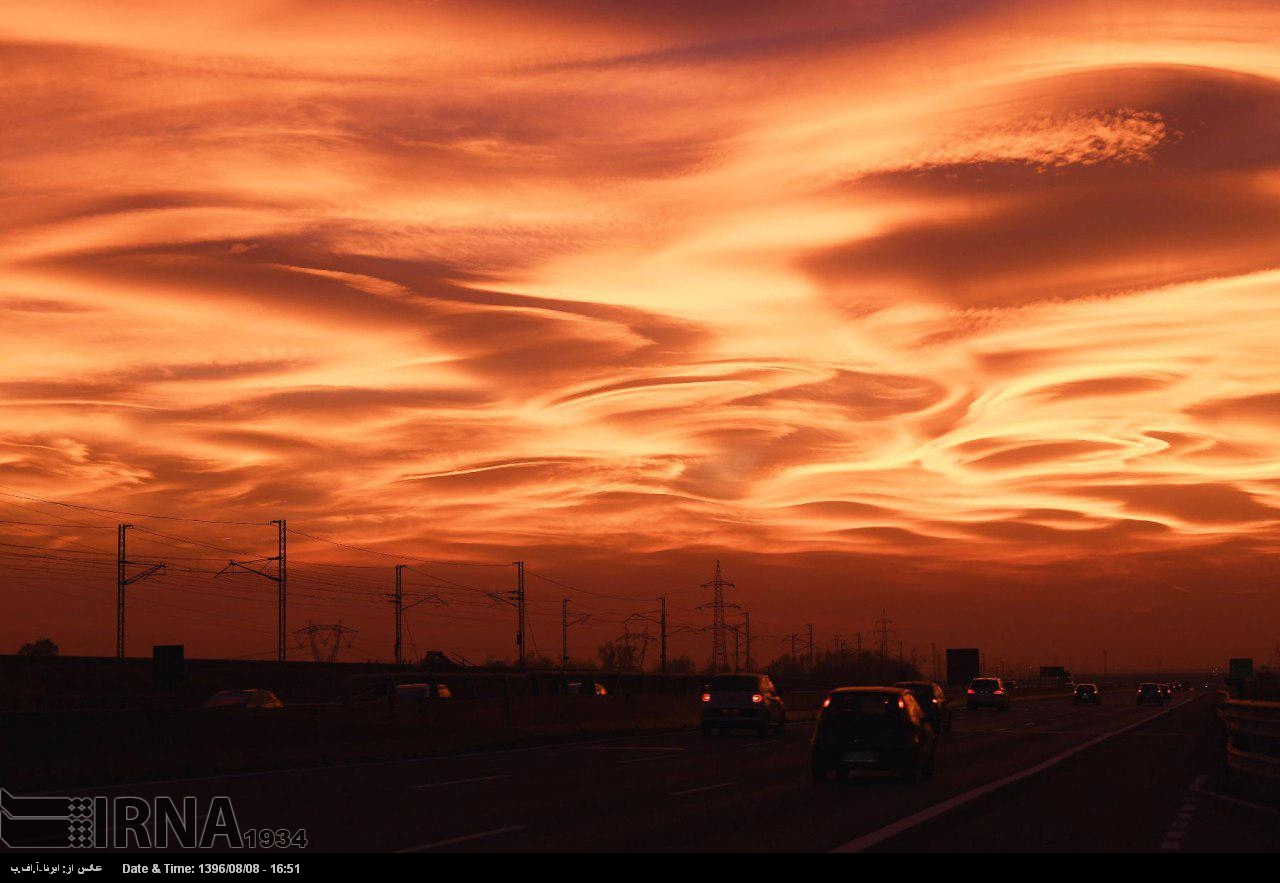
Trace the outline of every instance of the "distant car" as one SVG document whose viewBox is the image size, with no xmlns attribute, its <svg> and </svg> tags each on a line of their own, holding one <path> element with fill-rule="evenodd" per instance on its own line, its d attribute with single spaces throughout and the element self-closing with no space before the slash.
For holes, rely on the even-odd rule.
<svg viewBox="0 0 1280 883">
<path fill-rule="evenodd" d="M 1164 697 L 1167 701 L 1171 701 L 1173 697 L 1172 695 L 1173 691 L 1172 686 L 1167 683 L 1160 683 L 1159 687 Z"/>
<path fill-rule="evenodd" d="M 932 724 L 936 734 L 950 733 L 952 729 L 952 715 L 944 690 L 932 681 L 903 681 L 895 683 L 895 687 L 909 690 Z"/>
<path fill-rule="evenodd" d="M 1096 684 L 1088 683 L 1081 683 L 1076 685 L 1072 700 L 1074 705 L 1088 704 L 1101 705 L 1102 703 L 1101 692 Z"/>
<path fill-rule="evenodd" d="M 581 682 L 569 682 L 566 684 L 565 691 L 567 695 L 576 695 L 597 696 L 601 697 L 609 695 L 606 687 L 598 682 L 583 681 Z"/>
<path fill-rule="evenodd" d="M 701 697 L 701 732 L 709 736 L 714 729 L 723 734 L 734 728 L 756 729 L 762 737 L 772 731 L 779 737 L 785 734 L 786 709 L 770 678 L 761 674 L 740 673 L 716 675 L 712 678 Z"/>
<path fill-rule="evenodd" d="M 283 708 L 283 704 L 273 692 L 261 689 L 247 689 L 217 692 L 202 704 L 202 709 L 272 709 Z"/>
<path fill-rule="evenodd" d="M 974 678 L 966 693 L 966 708 L 973 709 L 984 707 L 991 707 L 1005 712 L 1009 711 L 1010 703 L 1008 692 L 1001 678 L 991 677 Z"/>
<path fill-rule="evenodd" d="M 1136 704 L 1140 706 L 1144 704 L 1154 704 L 1162 706 L 1165 702 L 1165 696 L 1159 684 L 1152 682 L 1143 682 L 1138 687 Z"/>
<path fill-rule="evenodd" d="M 452 692 L 446 684 L 422 682 L 423 683 L 408 683 L 396 684 L 395 693 L 397 701 L 424 701 L 430 699 L 452 699 Z"/>
<path fill-rule="evenodd" d="M 909 690 L 884 687 L 849 687 L 832 691 L 823 704 L 812 741 L 811 772 L 815 783 L 825 781 L 833 771 L 845 774 L 855 771 L 872 770 L 897 772 L 910 781 L 931 777 L 934 773 L 936 742 L 934 729 L 926 714 Z"/>
</svg>

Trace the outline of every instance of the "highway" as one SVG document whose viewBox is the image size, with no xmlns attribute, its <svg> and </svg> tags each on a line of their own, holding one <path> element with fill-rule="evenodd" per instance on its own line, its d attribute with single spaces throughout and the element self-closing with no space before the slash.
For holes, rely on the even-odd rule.
<svg viewBox="0 0 1280 883">
<path fill-rule="evenodd" d="M 954 732 L 940 739 L 936 779 L 916 785 L 874 775 L 814 786 L 808 774 L 810 723 L 793 723 L 783 739 L 756 736 L 704 737 L 695 731 L 635 736 L 457 756 L 220 776 L 73 791 L 77 793 L 196 796 L 202 805 L 214 794 L 232 798 L 241 828 L 306 829 L 309 851 L 553 851 L 584 852 L 655 851 L 1153 851 L 1280 850 L 1280 813 L 1215 793 L 1219 749 L 1213 737 L 1213 703 L 1206 693 L 1181 694 L 1166 708 L 1135 707 L 1131 690 L 1108 693 L 1102 707 L 1076 707 L 1064 698 L 1018 701 L 1009 712 L 956 710 Z"/>
</svg>

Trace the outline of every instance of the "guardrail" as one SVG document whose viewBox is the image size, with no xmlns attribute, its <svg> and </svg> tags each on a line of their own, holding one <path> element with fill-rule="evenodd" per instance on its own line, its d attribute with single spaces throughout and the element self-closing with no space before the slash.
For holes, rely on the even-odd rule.
<svg viewBox="0 0 1280 883">
<path fill-rule="evenodd" d="M 1262 702 L 1226 698 L 1221 703 L 1218 713 L 1226 728 L 1226 760 L 1228 771 L 1274 782 L 1280 782 L 1280 702 Z"/>
</svg>

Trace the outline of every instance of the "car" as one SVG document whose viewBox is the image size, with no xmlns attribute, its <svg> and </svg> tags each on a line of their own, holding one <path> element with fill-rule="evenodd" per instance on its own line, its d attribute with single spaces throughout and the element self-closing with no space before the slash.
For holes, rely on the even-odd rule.
<svg viewBox="0 0 1280 883">
<path fill-rule="evenodd" d="M 952 729 L 952 715 L 945 692 L 939 685 L 930 681 L 903 681 L 895 683 L 895 687 L 908 690 L 916 700 L 932 724 L 936 734 L 950 733 Z"/>
<path fill-rule="evenodd" d="M 1138 687 L 1136 704 L 1140 706 L 1144 704 L 1154 704 L 1162 706 L 1165 702 L 1165 696 L 1160 684 L 1152 682 L 1143 682 Z"/>
<path fill-rule="evenodd" d="M 966 692 L 966 707 L 971 710 L 982 707 L 992 707 L 1005 712 L 1009 711 L 1010 703 L 1008 692 L 1002 680 L 997 677 L 979 677 L 973 679 L 970 686 Z"/>
<path fill-rule="evenodd" d="M 780 738 L 785 733 L 786 708 L 770 678 L 762 673 L 716 674 L 707 685 L 701 697 L 700 723 L 702 735 L 710 735 L 714 729 L 723 735 L 734 729 L 754 729 L 763 737 L 771 731 Z"/>
<path fill-rule="evenodd" d="M 200 707 L 211 710 L 236 709 L 274 709 L 283 708 L 283 704 L 273 692 L 262 689 L 253 688 L 249 689 L 222 691 L 215 694 L 206 700 Z"/>
<path fill-rule="evenodd" d="M 1164 697 L 1167 701 L 1171 701 L 1173 697 L 1172 694 L 1172 686 L 1167 683 L 1160 683 L 1159 687 Z"/>
<path fill-rule="evenodd" d="M 608 690 L 601 684 L 597 682 L 584 681 L 582 682 L 571 682 L 567 683 L 565 692 L 570 695 L 576 695 L 597 696 L 602 697 L 608 695 Z"/>
<path fill-rule="evenodd" d="M 1102 697 L 1101 692 L 1096 684 L 1090 683 L 1078 683 L 1075 688 L 1072 699 L 1074 705 L 1089 704 L 1102 705 Z"/>
<path fill-rule="evenodd" d="M 446 684 L 421 682 L 422 683 L 407 683 L 397 684 L 395 688 L 395 697 L 397 701 L 423 701 L 431 699 L 452 699 L 452 692 Z"/>
<path fill-rule="evenodd" d="M 834 771 L 846 775 L 858 771 L 881 771 L 896 772 L 909 781 L 932 777 L 935 767 L 936 738 L 933 726 L 910 690 L 894 687 L 847 687 L 833 690 L 824 700 L 812 741 L 811 774 L 815 783 L 824 782 Z"/>
</svg>

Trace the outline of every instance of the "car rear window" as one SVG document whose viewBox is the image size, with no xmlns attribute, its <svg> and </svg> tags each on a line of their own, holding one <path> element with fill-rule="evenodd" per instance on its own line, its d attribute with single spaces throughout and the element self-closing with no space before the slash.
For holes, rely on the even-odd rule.
<svg viewBox="0 0 1280 883">
<path fill-rule="evenodd" d="M 883 693 L 835 693 L 830 696 L 830 710 L 844 715 L 862 717 L 879 717 L 897 713 L 899 696 L 895 694 Z"/>
<path fill-rule="evenodd" d="M 739 692 L 756 692 L 759 688 L 759 679 L 755 677 L 731 675 L 727 676 L 717 676 L 712 679 L 710 686 L 712 691 Z"/>
<path fill-rule="evenodd" d="M 988 688 L 996 688 L 999 682 L 995 679 L 987 678 L 979 678 L 973 680 L 971 686 L 975 688 L 979 687 Z"/>
</svg>

